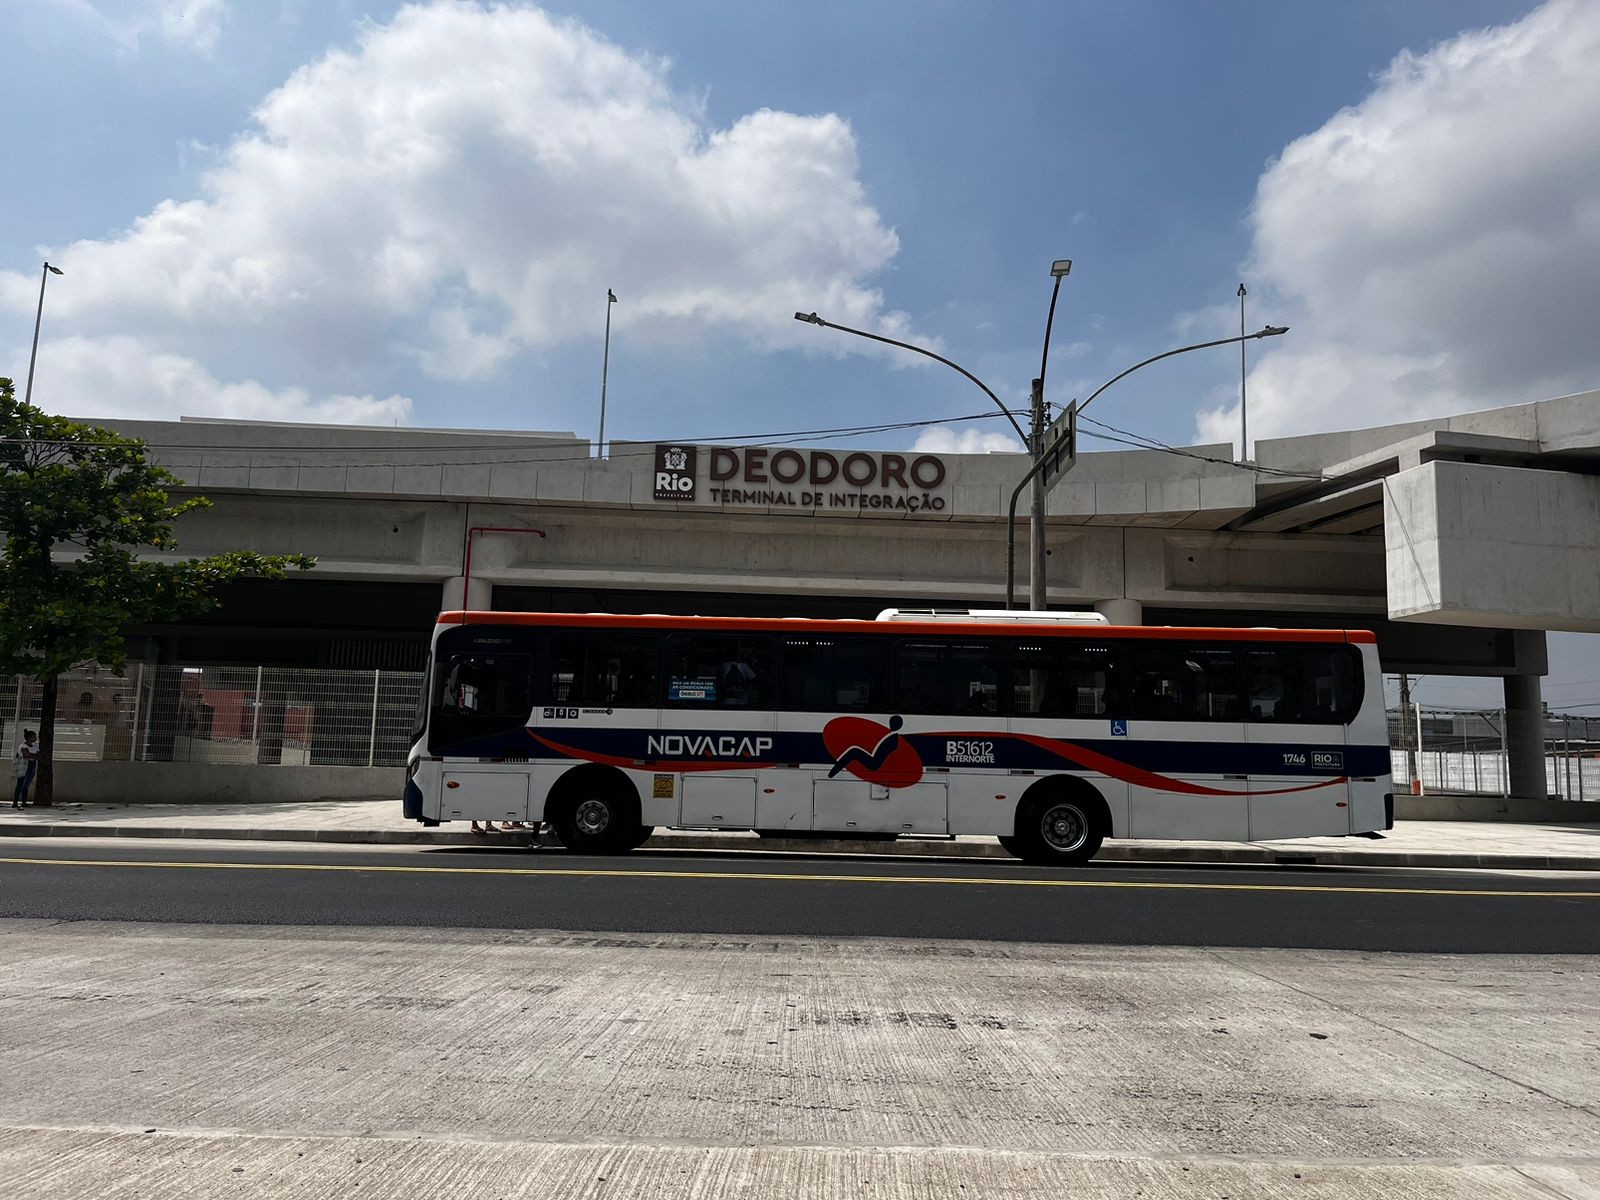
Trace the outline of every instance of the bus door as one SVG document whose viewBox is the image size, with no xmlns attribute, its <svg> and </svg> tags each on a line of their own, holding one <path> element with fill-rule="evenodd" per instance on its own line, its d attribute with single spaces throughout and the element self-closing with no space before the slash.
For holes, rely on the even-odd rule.
<svg viewBox="0 0 1600 1200">
<path fill-rule="evenodd" d="M 667 635 L 665 649 L 665 696 L 661 707 L 657 758 L 681 764 L 676 818 L 667 823 L 697 827 L 755 829 L 758 797 L 777 772 L 768 770 L 774 755 L 775 640 L 771 635 L 708 631 Z"/>
<path fill-rule="evenodd" d="M 1285 644 L 1245 648 L 1244 665 L 1248 706 L 1247 738 L 1250 744 L 1250 840 L 1348 834 L 1351 830 L 1346 762 L 1346 730 L 1344 711 L 1353 694 L 1350 684 L 1351 660 L 1343 647 Z"/>
<path fill-rule="evenodd" d="M 1198 645 L 1160 639 L 1131 641 L 1127 649 L 1124 704 L 1128 717 L 1120 736 L 1113 722 L 1113 744 L 1126 738 L 1126 750 L 1119 755 L 1139 771 L 1131 775 L 1128 800 L 1130 837 L 1146 839 L 1246 840 L 1250 828 L 1237 652 L 1229 645 Z"/>
<path fill-rule="evenodd" d="M 439 777 L 438 820 L 525 820 L 529 812 L 529 780 L 527 766 L 519 765 L 528 751 L 524 731 L 528 717 L 534 658 L 525 646 L 474 628 L 457 632 L 439 648 L 433 674 L 428 750 L 446 762 Z"/>
</svg>

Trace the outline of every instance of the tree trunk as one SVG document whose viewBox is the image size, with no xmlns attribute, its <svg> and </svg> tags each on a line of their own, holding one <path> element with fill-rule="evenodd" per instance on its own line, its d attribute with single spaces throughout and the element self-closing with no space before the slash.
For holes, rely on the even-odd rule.
<svg viewBox="0 0 1600 1200">
<path fill-rule="evenodd" d="M 38 807 L 49 807 L 53 805 L 53 755 L 58 686 L 58 676 L 50 675 L 43 680 L 39 724 L 39 749 L 37 774 L 33 796 L 33 804 Z"/>
</svg>

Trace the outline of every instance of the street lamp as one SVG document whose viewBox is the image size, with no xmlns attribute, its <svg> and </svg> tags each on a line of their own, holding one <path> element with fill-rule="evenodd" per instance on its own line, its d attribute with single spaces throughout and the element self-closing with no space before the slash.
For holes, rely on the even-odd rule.
<svg viewBox="0 0 1600 1200">
<path fill-rule="evenodd" d="M 969 371 L 947 358 L 925 348 L 876 334 L 831 322 L 814 313 L 794 312 L 794 319 L 801 322 L 837 330 L 911 351 L 933 359 L 955 370 L 976 385 L 995 403 L 1011 424 L 1025 445 L 1029 438 L 1011 412 L 989 387 Z"/>
<path fill-rule="evenodd" d="M 42 314 L 46 281 L 50 274 L 62 275 L 63 271 L 46 261 L 43 266 L 34 333 L 25 393 L 25 404 L 31 403 L 31 396 Z"/>
<path fill-rule="evenodd" d="M 1075 411 L 1080 415 L 1097 398 L 1112 385 L 1139 369 L 1161 360 L 1196 350 L 1286 334 L 1289 328 L 1269 326 L 1255 333 L 1179 347 L 1153 356 L 1137 363 L 1116 375 L 1096 389 Z M 1007 610 L 1014 607 L 1014 573 L 1016 508 L 1022 490 L 1040 476 L 1043 468 L 1049 460 L 1043 456 L 1039 456 L 1011 494 L 1008 512 L 1007 553 Z"/>
<path fill-rule="evenodd" d="M 990 388 L 969 371 L 952 361 L 924 348 L 883 336 L 829 322 L 814 313 L 795 312 L 795 320 L 838 330 L 922 354 L 954 369 L 979 387 L 1003 412 L 1025 446 L 1036 468 L 1042 460 L 1046 428 L 1043 392 L 1053 320 L 1062 280 L 1070 273 L 1072 262 L 1069 258 L 1053 261 L 1050 272 L 1054 282 L 1048 314 L 1039 376 L 1032 381 L 1030 430 L 1025 432 L 1007 407 Z M 1045 547 L 1045 486 L 1040 478 L 1035 485 L 1030 522 L 1030 606 L 1037 611 L 1046 608 Z M 1035 480 L 1036 470 L 1027 477 Z"/>
<path fill-rule="evenodd" d="M 1030 456 L 1036 466 L 1042 461 L 1046 428 L 1045 409 L 1043 395 L 1053 321 L 1062 280 L 1069 274 L 1072 264 L 1070 258 L 1053 261 L 1050 273 L 1054 280 L 1044 339 L 1039 376 L 1032 381 L 1031 396 L 1031 427 L 1028 445 Z M 1030 552 L 1029 605 L 1030 611 L 1044 611 L 1048 605 L 1047 597 L 1045 528 L 1046 510 L 1046 486 L 1041 474 L 1035 470 L 1032 474 L 1033 484 L 1030 511 Z"/>
</svg>

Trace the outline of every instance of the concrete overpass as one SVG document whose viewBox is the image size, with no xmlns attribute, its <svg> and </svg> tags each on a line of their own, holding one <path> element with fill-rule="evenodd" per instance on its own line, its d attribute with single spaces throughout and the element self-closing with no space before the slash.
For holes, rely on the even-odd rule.
<svg viewBox="0 0 1600 1200">
<path fill-rule="evenodd" d="M 396 667 L 419 661 L 424 634 L 439 607 L 867 616 L 885 605 L 1001 605 L 1004 595 L 1006 497 L 1027 464 L 1020 455 L 923 455 L 866 451 L 619 442 L 605 461 L 573 434 L 347 427 L 186 419 L 182 422 L 114 422 L 216 506 L 181 523 L 181 554 L 241 549 L 316 554 L 317 571 L 287 584 L 238 586 L 208 619 L 133 630 L 141 653 L 165 661 Z M 1540 754 L 1537 717 L 1547 629 L 1600 630 L 1600 392 L 1428 422 L 1258 442 L 1255 465 L 1234 465 L 1227 445 L 1085 454 L 1049 499 L 1049 595 L 1052 606 L 1100 609 L 1117 622 L 1356 626 L 1376 629 L 1387 670 L 1504 677 L 1514 726 L 1513 792 L 1530 795 Z"/>
</svg>

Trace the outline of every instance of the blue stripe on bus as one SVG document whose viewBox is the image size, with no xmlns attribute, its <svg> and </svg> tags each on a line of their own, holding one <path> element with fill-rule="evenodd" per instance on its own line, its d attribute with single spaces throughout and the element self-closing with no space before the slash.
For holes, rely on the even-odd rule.
<svg viewBox="0 0 1600 1200">
<path fill-rule="evenodd" d="M 517 730 L 464 741 L 441 751 L 453 757 L 496 758 L 560 761 L 592 756 L 626 760 L 647 769 L 656 763 L 732 766 L 746 760 L 754 765 L 789 764 L 826 767 L 834 764 L 819 732 L 728 729 L 706 730 L 602 729 L 578 726 L 544 725 L 536 733 L 577 752 L 569 755 L 535 741 L 534 730 Z M 1341 742 L 1263 743 L 1117 739 L 1047 739 L 1078 746 L 1136 768 L 1171 775 L 1240 775 L 1321 778 L 1345 776 L 1372 777 L 1389 774 L 1391 767 L 1388 745 L 1347 745 Z M 1051 770 L 1065 767 L 1062 757 L 1000 731 L 969 732 L 903 733 L 927 768 L 971 768 L 973 743 L 983 748 L 983 770 Z M 704 739 L 747 750 L 726 755 L 707 753 Z M 954 757 L 947 757 L 947 742 L 963 743 Z M 761 738 L 759 754 L 749 752 Z M 663 748 L 652 750 L 651 737 Z"/>
</svg>

